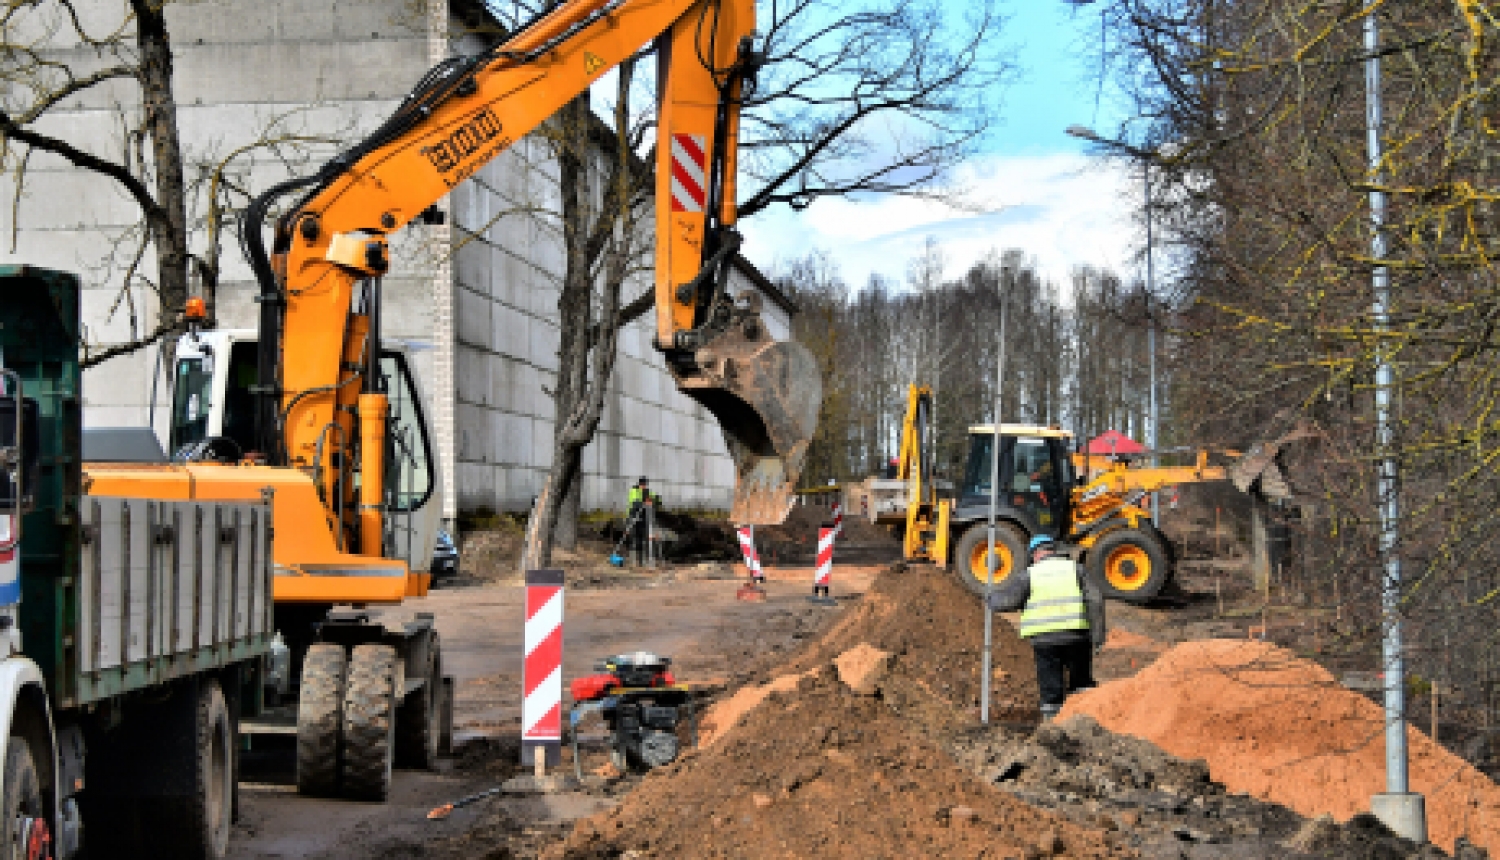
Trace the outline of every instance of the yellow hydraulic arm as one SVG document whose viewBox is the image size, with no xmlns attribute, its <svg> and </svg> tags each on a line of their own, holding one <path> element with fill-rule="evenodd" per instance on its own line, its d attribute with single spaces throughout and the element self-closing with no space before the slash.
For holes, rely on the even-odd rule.
<svg viewBox="0 0 1500 860">
<path fill-rule="evenodd" d="M 717 416 L 739 470 L 733 518 L 741 524 L 775 524 L 784 518 L 815 424 L 822 389 L 815 364 L 804 347 L 770 339 L 754 301 L 738 302 L 725 294 L 728 267 L 736 248 L 735 171 L 740 89 L 755 70 L 753 0 L 576 0 L 564 3 L 491 51 L 439 64 L 375 134 L 310 177 L 281 184 L 256 201 L 247 214 L 246 244 L 262 288 L 259 446 L 272 463 L 298 467 L 317 475 L 331 513 L 333 495 L 344 492 L 350 512 L 337 525 L 364 554 L 379 554 L 382 517 L 380 477 L 387 404 L 378 380 L 380 279 L 389 266 L 388 238 L 617 65 L 656 41 L 662 71 L 655 170 L 657 348 L 664 352 L 678 386 Z M 260 227 L 274 199 L 297 192 L 303 195 L 275 224 L 273 254 L 264 251 Z"/>
<path fill-rule="evenodd" d="M 1173 485 L 1227 480 L 1228 474 L 1226 467 L 1209 464 L 1209 451 L 1200 449 L 1196 454 L 1194 464 L 1189 466 L 1133 466 L 1124 461 L 1111 461 L 1084 485 L 1073 491 L 1073 531 L 1086 531 L 1093 523 L 1110 516 L 1123 516 L 1133 522 L 1146 514 L 1127 497 L 1143 495 Z"/>
<path fill-rule="evenodd" d="M 907 408 L 903 420 L 897 475 L 899 479 L 907 482 L 907 517 L 903 541 L 904 557 L 909 560 L 933 561 L 941 565 L 946 563 L 949 525 L 949 506 L 947 501 L 937 502 L 931 474 L 931 458 L 923 451 L 923 443 L 932 419 L 933 395 L 930 387 L 909 384 Z"/>
</svg>

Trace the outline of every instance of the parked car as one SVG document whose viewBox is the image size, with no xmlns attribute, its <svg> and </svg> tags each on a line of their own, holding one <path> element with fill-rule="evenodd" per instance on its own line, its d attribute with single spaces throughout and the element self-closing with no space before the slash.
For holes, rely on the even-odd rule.
<svg viewBox="0 0 1500 860">
<path fill-rule="evenodd" d="M 445 529 L 440 529 L 437 533 L 430 571 L 434 578 L 456 576 L 459 571 L 459 553 L 456 545 L 450 534 Z"/>
</svg>

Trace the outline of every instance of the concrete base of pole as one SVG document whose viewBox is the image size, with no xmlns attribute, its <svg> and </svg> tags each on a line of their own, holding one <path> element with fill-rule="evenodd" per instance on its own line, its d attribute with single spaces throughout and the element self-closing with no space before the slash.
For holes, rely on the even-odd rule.
<svg viewBox="0 0 1500 860">
<path fill-rule="evenodd" d="M 1425 843 L 1428 839 L 1424 795 L 1416 793 L 1378 794 L 1372 796 L 1371 805 L 1372 814 L 1399 836 L 1417 843 Z"/>
</svg>

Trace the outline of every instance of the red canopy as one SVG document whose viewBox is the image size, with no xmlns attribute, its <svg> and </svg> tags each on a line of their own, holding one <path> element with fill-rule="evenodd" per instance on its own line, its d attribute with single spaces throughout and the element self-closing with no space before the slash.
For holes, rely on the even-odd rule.
<svg viewBox="0 0 1500 860">
<path fill-rule="evenodd" d="M 1089 441 L 1086 447 L 1087 453 L 1101 455 L 1124 455 L 1145 453 L 1143 446 L 1116 430 L 1111 429 Z"/>
</svg>

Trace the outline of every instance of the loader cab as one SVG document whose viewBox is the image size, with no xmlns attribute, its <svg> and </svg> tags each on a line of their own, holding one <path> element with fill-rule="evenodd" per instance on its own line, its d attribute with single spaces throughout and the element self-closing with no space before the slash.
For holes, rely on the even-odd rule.
<svg viewBox="0 0 1500 860">
<path fill-rule="evenodd" d="M 1059 537 L 1068 534 L 1071 491 L 1075 483 L 1074 468 L 1070 453 L 1072 435 L 1058 428 L 1015 424 L 1001 424 L 999 437 L 1000 449 L 998 505 L 1021 520 L 1029 533 Z M 958 508 L 971 510 L 989 507 L 995 431 L 993 424 L 970 427 L 970 452 L 963 482 L 959 492 Z"/>
</svg>

